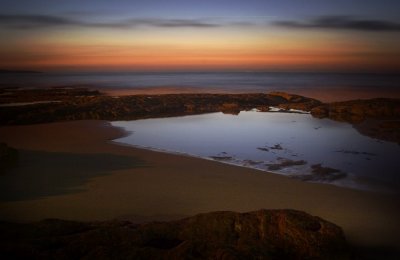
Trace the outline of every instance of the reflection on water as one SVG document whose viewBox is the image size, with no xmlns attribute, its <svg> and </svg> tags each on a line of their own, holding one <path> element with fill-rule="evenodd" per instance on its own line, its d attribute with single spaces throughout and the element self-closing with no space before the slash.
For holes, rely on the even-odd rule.
<svg viewBox="0 0 400 260">
<path fill-rule="evenodd" d="M 309 181 L 326 182 L 342 186 L 358 188 L 384 188 L 393 190 L 400 186 L 400 179 L 397 173 L 397 162 L 400 158 L 400 147 L 396 144 L 380 141 L 361 135 L 349 124 L 332 121 L 328 119 L 317 119 L 307 114 L 279 113 L 265 113 L 253 111 L 248 111 L 235 115 L 227 115 L 220 113 L 216 113 L 181 117 L 112 122 L 113 126 L 122 127 L 132 133 L 128 136 L 115 140 L 115 142 L 170 152 L 178 152 L 238 165 L 274 172 Z"/>
</svg>

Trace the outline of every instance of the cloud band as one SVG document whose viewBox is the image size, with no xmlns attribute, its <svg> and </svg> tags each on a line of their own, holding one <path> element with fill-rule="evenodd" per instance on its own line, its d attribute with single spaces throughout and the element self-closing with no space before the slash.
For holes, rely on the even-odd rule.
<svg viewBox="0 0 400 260">
<path fill-rule="evenodd" d="M 277 21 L 273 23 L 274 25 L 287 28 L 294 29 L 310 29 L 314 28 L 319 29 L 346 30 L 371 31 L 379 32 L 384 31 L 400 31 L 400 23 L 393 22 L 381 20 L 377 20 L 357 19 L 352 17 L 346 16 L 325 16 L 306 21 Z"/>
</svg>

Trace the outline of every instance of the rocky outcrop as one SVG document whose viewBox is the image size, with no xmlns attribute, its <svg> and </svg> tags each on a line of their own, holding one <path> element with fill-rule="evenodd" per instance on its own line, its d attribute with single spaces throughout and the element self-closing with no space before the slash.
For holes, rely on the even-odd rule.
<svg viewBox="0 0 400 260">
<path fill-rule="evenodd" d="M 361 100 L 356 100 L 340 102 L 336 102 L 327 104 L 323 104 L 315 107 L 311 109 L 311 114 L 316 117 L 321 118 L 327 117 L 334 120 L 338 121 L 342 121 L 352 123 L 359 123 L 367 119 L 385 119 L 400 118 L 400 99 L 378 98 L 377 99 Z"/>
<path fill-rule="evenodd" d="M 1 223 L 1 240 L 0 249 L 4 259 L 24 258 L 29 259 L 181 259 L 349 259 L 348 250 L 342 230 L 337 226 L 320 218 L 311 216 L 303 212 L 291 210 L 260 210 L 247 213 L 223 212 L 216 212 L 197 215 L 193 217 L 171 222 L 161 222 L 136 225 L 125 221 L 120 221 L 85 223 L 57 220 L 50 220 L 29 224 L 19 224 Z"/>
<path fill-rule="evenodd" d="M 47 103 L 35 104 L 24 106 L 14 106 L 0 107 L 0 125 L 7 125 L 41 123 L 71 120 L 97 119 L 108 120 L 128 120 L 198 114 L 214 112 L 222 112 L 232 114 L 237 114 L 241 111 L 248 110 L 255 108 L 267 112 L 270 106 L 278 106 L 284 103 L 294 103 L 299 102 L 304 103 L 317 101 L 299 96 L 292 95 L 288 97 L 282 97 L 282 95 L 272 94 L 177 94 L 155 95 L 139 95 L 115 97 L 100 95 L 99 93 L 82 89 L 66 89 L 56 88 L 36 91 L 30 90 L 16 90 L 7 95 L 0 95 L 0 103 L 31 102 L 54 100 L 61 101 L 56 103 Z"/>
<path fill-rule="evenodd" d="M 290 94 L 283 92 L 273 92 L 269 94 L 271 95 L 279 97 L 280 97 L 286 100 L 286 102 L 280 102 L 282 103 L 277 106 L 280 108 L 286 110 L 294 109 L 296 110 L 309 111 L 314 108 L 323 104 L 323 103 L 315 99 L 305 97 L 298 95 Z"/>
<path fill-rule="evenodd" d="M 356 100 L 324 104 L 315 107 L 311 109 L 311 113 L 314 117 L 321 118 L 328 118 L 337 121 L 347 122 L 353 124 L 354 128 L 364 135 L 383 140 L 400 143 L 400 99 L 378 98 L 377 99 L 363 100 Z"/>
</svg>

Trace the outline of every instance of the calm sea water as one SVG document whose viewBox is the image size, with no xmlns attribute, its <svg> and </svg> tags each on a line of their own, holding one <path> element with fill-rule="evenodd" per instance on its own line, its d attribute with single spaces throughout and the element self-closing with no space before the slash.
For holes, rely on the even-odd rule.
<svg viewBox="0 0 400 260">
<path fill-rule="evenodd" d="M 375 97 L 400 97 L 400 75 L 390 74 L 354 74 L 320 73 L 244 72 L 231 72 L 227 73 L 217 72 L 156 72 L 140 73 L 128 72 L 56 73 L 23 74 L 0 74 L 0 86 L 46 87 L 53 86 L 85 86 L 110 89 L 139 90 L 143 93 L 156 89 L 165 88 L 169 92 L 257 92 L 283 91 L 306 95 L 328 101 Z"/>
<path fill-rule="evenodd" d="M 175 153 L 181 153 L 204 158 L 277 173 L 311 181 L 328 183 L 352 188 L 394 191 L 400 188 L 400 176 L 398 172 L 398 163 L 400 159 L 400 146 L 396 144 L 377 140 L 361 135 L 349 124 L 337 122 L 327 119 L 317 119 L 308 114 L 278 113 L 266 113 L 249 111 L 242 112 L 238 115 L 229 115 L 218 113 L 169 118 L 139 120 L 135 121 L 118 121 L 111 124 L 117 127 L 121 127 L 130 132 L 128 136 L 114 140 L 118 143 Z M 317 164 L 338 170 L 338 172 L 321 175 L 314 173 L 312 166 Z M 284 166 L 280 169 L 270 169 L 275 165 L 290 161 L 296 161 L 302 165 Z"/>
</svg>

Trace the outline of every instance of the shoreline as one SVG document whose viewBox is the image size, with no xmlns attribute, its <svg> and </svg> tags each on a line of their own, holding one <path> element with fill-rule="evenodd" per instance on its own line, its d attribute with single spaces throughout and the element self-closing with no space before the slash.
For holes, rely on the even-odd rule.
<svg viewBox="0 0 400 260">
<path fill-rule="evenodd" d="M 124 143 L 111 140 L 110 143 L 116 145 L 125 147 L 129 147 L 134 149 L 145 150 L 152 152 L 169 154 L 178 156 L 182 157 L 186 157 L 203 160 L 210 161 L 227 165 L 249 169 L 263 173 L 272 174 L 281 176 L 292 179 L 296 179 L 280 172 L 253 167 L 252 166 L 228 161 L 214 159 L 209 157 L 203 157 L 198 155 L 182 152 L 169 150 L 165 150 L 158 148 L 149 147 L 131 144 Z M 394 195 L 398 195 L 398 192 L 395 190 L 387 190 L 380 186 L 375 187 L 365 184 L 364 186 L 350 185 L 340 185 L 334 182 L 308 181 L 297 179 L 303 182 L 313 183 L 315 184 L 332 185 L 336 187 L 354 190 L 357 191 L 363 191 L 367 192 L 389 194 Z"/>
<path fill-rule="evenodd" d="M 35 175 L 41 167 L 50 167 L 49 171 L 58 171 L 57 166 L 48 166 L 52 154 L 65 153 L 75 155 L 79 160 L 74 169 L 79 169 L 79 163 L 85 163 L 85 155 L 111 154 L 117 157 L 109 161 L 118 164 L 117 156 L 122 156 L 143 161 L 142 165 L 120 169 L 108 169 L 103 175 L 90 177 L 79 187 L 79 191 L 10 202 L 0 202 L 1 220 L 27 222 L 49 218 L 56 218 L 85 221 L 119 219 L 127 219 L 137 222 L 160 220 L 172 220 L 204 212 L 230 210 L 241 212 L 263 208 L 274 209 L 292 208 L 305 211 L 333 222 L 342 227 L 350 243 L 362 247 L 390 247 L 400 249 L 398 220 L 400 216 L 400 210 L 397 196 L 372 192 L 358 191 L 326 184 L 308 183 L 275 174 L 237 166 L 229 165 L 214 161 L 141 149 L 113 144 L 111 141 L 123 135 L 124 131 L 114 127 L 107 121 L 73 121 L 68 122 L 33 125 L 0 127 L 0 141 L 5 141 L 11 146 L 23 151 L 38 152 L 47 152 L 36 165 L 26 165 L 23 170 Z"/>
</svg>

